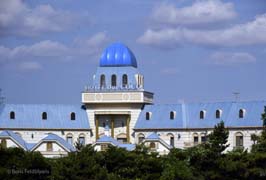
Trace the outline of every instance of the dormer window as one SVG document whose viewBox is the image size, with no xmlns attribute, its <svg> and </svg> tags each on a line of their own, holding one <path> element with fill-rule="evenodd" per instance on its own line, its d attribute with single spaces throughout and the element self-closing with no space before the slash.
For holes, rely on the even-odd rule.
<svg viewBox="0 0 266 180">
<path fill-rule="evenodd" d="M 239 118 L 244 118 L 245 113 L 245 109 L 240 109 L 239 112 Z"/>
<path fill-rule="evenodd" d="M 206 115 L 206 111 L 205 110 L 201 110 L 203 111 L 200 111 L 200 119 L 204 119 Z"/>
<path fill-rule="evenodd" d="M 47 113 L 45 112 L 42 113 L 42 118 L 43 120 L 47 120 Z"/>
<path fill-rule="evenodd" d="M 15 119 L 15 113 L 16 112 L 12 111 L 10 113 L 10 119 Z"/>
<path fill-rule="evenodd" d="M 100 77 L 100 87 L 103 88 L 106 86 L 105 79 L 105 75 L 103 73 Z"/>
<path fill-rule="evenodd" d="M 151 118 L 151 112 L 146 112 L 146 120 L 150 120 Z"/>
<path fill-rule="evenodd" d="M 116 83 L 117 79 L 115 74 L 114 73 L 111 77 L 111 85 L 112 87 L 116 87 L 117 81 Z"/>
<path fill-rule="evenodd" d="M 76 118 L 76 116 L 74 112 L 71 112 L 70 117 L 71 120 L 75 120 Z"/>
<path fill-rule="evenodd" d="M 170 114 L 170 118 L 171 120 L 175 119 L 176 113 L 175 111 L 171 111 Z"/>
<path fill-rule="evenodd" d="M 125 73 L 122 77 L 122 86 L 125 87 L 128 85 L 128 78 L 126 74 Z"/>
<path fill-rule="evenodd" d="M 220 119 L 221 117 L 222 111 L 219 109 L 217 109 L 216 112 L 216 119 Z"/>
</svg>

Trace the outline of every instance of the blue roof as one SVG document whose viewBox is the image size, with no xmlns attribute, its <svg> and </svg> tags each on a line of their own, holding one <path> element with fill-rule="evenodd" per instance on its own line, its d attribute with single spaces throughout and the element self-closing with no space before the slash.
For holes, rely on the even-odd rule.
<svg viewBox="0 0 266 180">
<path fill-rule="evenodd" d="M 109 136 L 103 135 L 105 136 L 101 136 L 96 142 L 105 143 L 111 143 L 116 146 L 120 145 L 119 144 L 119 142 L 113 138 Z"/>
<path fill-rule="evenodd" d="M 40 141 L 55 141 L 57 142 L 66 148 L 67 150 L 74 151 L 76 150 L 74 146 L 70 144 L 65 140 L 57 135 L 52 133 L 49 133 L 48 136 L 47 136 Z"/>
<path fill-rule="evenodd" d="M 118 147 L 123 148 L 124 148 L 129 151 L 133 151 L 136 147 L 136 145 L 134 144 L 119 144 Z"/>
<path fill-rule="evenodd" d="M 171 105 L 167 104 L 169 105 L 146 105 L 140 114 L 140 115 L 135 126 L 135 129 L 169 129 L 173 128 L 182 127 L 184 126 L 182 114 L 182 105 L 180 104 L 175 104 Z M 172 120 L 170 120 L 170 111 L 176 111 L 176 116 L 177 117 Z M 146 112 L 151 112 L 151 118 L 150 120 L 146 120 Z"/>
<path fill-rule="evenodd" d="M 16 128 L 20 128 L 19 129 L 23 128 L 27 129 L 31 128 L 40 129 L 89 129 L 89 122 L 86 110 L 82 109 L 80 105 L 58 105 L 36 104 L 5 104 L 0 111 L 0 129 Z M 75 112 L 75 120 L 70 120 L 70 116 L 71 112 Z M 10 119 L 10 113 L 11 111 L 15 112 L 15 119 Z M 47 113 L 47 119 L 45 120 L 42 119 L 42 115 L 43 111 Z"/>
<path fill-rule="evenodd" d="M 100 61 L 100 66 L 103 67 L 114 67 L 127 66 L 131 66 L 137 68 L 137 62 L 135 57 L 131 50 L 128 47 L 121 43 L 113 43 L 104 50 L 101 56 Z"/>
<path fill-rule="evenodd" d="M 153 133 L 149 135 L 146 139 L 148 139 L 159 140 L 161 138 L 156 134 L 158 133 L 153 132 Z"/>
<path fill-rule="evenodd" d="M 206 103 L 189 103 L 185 104 L 163 105 L 146 105 L 140 115 L 135 126 L 135 129 L 154 129 L 195 128 L 212 128 L 219 122 L 223 120 L 226 127 L 261 127 L 262 125 L 261 115 L 264 110 L 264 106 L 266 106 L 266 101 L 250 101 L 248 102 L 228 102 Z M 239 112 L 240 108 L 245 110 L 245 114 L 243 118 L 239 118 Z M 203 110 L 207 113 L 204 119 L 200 119 L 199 113 Z M 176 115 L 175 119 L 171 120 L 170 117 L 170 111 L 175 111 Z M 216 118 L 216 110 L 221 110 L 222 113 L 220 118 Z M 151 120 L 146 120 L 146 112 L 151 112 Z"/>
<path fill-rule="evenodd" d="M 74 151 L 76 150 L 74 146 L 70 145 L 67 141 L 55 134 L 51 133 L 47 134 L 49 135 L 39 141 L 38 143 L 26 143 L 20 136 L 16 134 L 12 131 L 8 130 L 5 130 L 0 133 L 0 137 L 3 137 L 7 138 L 7 137 L 11 138 L 21 147 L 26 150 L 31 150 L 39 144 L 44 141 L 55 141 L 62 145 L 65 148 L 70 151 Z"/>
<path fill-rule="evenodd" d="M 7 138 L 7 137 L 11 138 L 21 147 L 26 150 L 30 150 L 30 148 L 31 148 L 33 144 L 29 143 L 26 143 L 20 136 L 16 134 L 12 131 L 8 130 L 5 130 L 0 133 L 0 137 L 4 137 Z"/>
<path fill-rule="evenodd" d="M 134 150 L 136 146 L 134 145 L 136 144 L 125 144 L 121 143 L 113 138 L 109 136 L 103 135 L 105 136 L 101 136 L 96 142 L 97 143 L 110 143 L 117 147 L 124 148 L 129 151 L 130 151 Z"/>
</svg>

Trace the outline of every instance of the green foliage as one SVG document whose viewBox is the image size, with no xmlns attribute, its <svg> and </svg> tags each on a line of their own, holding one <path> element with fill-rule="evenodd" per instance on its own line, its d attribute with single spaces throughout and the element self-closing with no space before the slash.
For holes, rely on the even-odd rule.
<svg viewBox="0 0 266 180">
<path fill-rule="evenodd" d="M 0 179 L 49 179 L 51 170 L 51 167 L 47 159 L 42 156 L 39 152 L 29 152 L 22 150 L 24 149 L 16 148 L 0 148 Z"/>
<path fill-rule="evenodd" d="M 258 147 L 265 147 L 264 142 L 266 142 L 266 134 L 264 130 L 258 138 L 257 143 L 254 144 L 254 149 L 251 154 L 247 150 L 241 149 L 235 149 L 227 153 L 223 153 L 227 146 L 228 131 L 224 127 L 223 122 L 219 122 L 215 127 L 213 131 L 209 136 L 209 141 L 206 143 L 182 150 L 183 149 L 172 149 L 168 155 L 160 156 L 156 153 L 150 153 L 148 148 L 143 145 L 138 145 L 134 151 L 127 151 L 124 149 L 110 146 L 105 152 L 96 152 L 93 147 L 89 145 L 82 147 L 78 152 L 69 153 L 67 157 L 52 159 L 44 158 L 39 152 L 26 152 L 18 148 L 0 148 L 0 179 L 53 179 L 80 180 L 87 179 L 100 180 L 104 179 L 111 180 L 128 180 L 132 179 L 139 180 L 152 180 L 156 179 L 165 180 L 174 180 L 178 179 L 182 180 L 221 179 L 225 180 L 238 179 L 266 179 L 266 152 Z M 9 173 L 12 170 L 31 169 L 47 170 L 52 174 L 31 174 L 27 173 L 13 174 Z"/>
<path fill-rule="evenodd" d="M 252 152 L 262 152 L 266 153 L 266 106 L 264 107 L 264 111 L 261 115 L 261 119 L 263 120 L 263 129 L 260 136 L 258 136 L 256 140 L 257 140 L 257 143 L 255 144 L 253 144 L 252 148 Z"/>
<path fill-rule="evenodd" d="M 229 144 L 227 144 L 229 133 L 229 132 L 224 126 L 224 122 L 222 121 L 216 125 L 215 126 L 213 132 L 209 135 L 208 139 L 209 137 L 208 143 L 206 144 L 210 151 L 214 156 L 219 156 L 228 146 L 229 148 Z"/>
</svg>

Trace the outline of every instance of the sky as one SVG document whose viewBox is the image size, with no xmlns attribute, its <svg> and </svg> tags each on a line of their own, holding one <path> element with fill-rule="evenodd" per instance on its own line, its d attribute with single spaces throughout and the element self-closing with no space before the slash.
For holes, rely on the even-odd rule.
<svg viewBox="0 0 266 180">
<path fill-rule="evenodd" d="M 122 42 L 130 48 L 136 57 L 139 71 L 144 75 L 144 89 L 154 93 L 154 102 L 158 104 L 168 104 L 184 102 L 207 102 L 236 101 L 235 92 L 239 93 L 238 101 L 266 100 L 266 0 L 233 0 L 229 1 L 215 0 L 171 0 L 165 1 L 145 0 L 92 0 L 88 1 L 66 0 L 62 1 L 48 0 L 0 0 L 0 88 L 7 104 L 81 104 L 81 93 L 86 85 L 90 85 L 101 55 L 105 48 L 114 42 Z"/>
</svg>

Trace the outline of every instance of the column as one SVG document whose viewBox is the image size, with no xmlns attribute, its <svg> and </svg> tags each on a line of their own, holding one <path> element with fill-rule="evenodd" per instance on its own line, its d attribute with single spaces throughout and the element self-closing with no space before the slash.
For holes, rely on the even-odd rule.
<svg viewBox="0 0 266 180">
<path fill-rule="evenodd" d="M 127 142 L 130 143 L 130 115 L 128 115 L 126 124 L 127 126 L 126 132 L 127 136 Z"/>
<path fill-rule="evenodd" d="M 114 116 L 111 116 L 111 135 L 113 139 L 114 137 Z"/>
<path fill-rule="evenodd" d="M 96 142 L 99 137 L 99 121 L 98 116 L 95 116 L 95 121 L 96 131 L 95 129 L 96 137 L 95 135 L 96 138 Z"/>
</svg>

